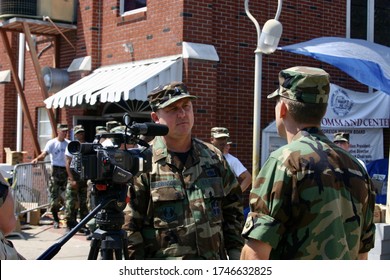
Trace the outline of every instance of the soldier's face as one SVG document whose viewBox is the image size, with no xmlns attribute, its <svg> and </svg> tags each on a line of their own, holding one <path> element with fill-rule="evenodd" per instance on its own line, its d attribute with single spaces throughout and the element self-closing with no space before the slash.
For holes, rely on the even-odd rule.
<svg viewBox="0 0 390 280">
<path fill-rule="evenodd" d="M 224 149 L 227 144 L 227 137 L 223 137 L 219 138 L 212 138 L 212 139 L 211 143 L 215 146 L 220 150 L 222 151 L 220 152 L 224 152 Z"/>
<path fill-rule="evenodd" d="M 345 150 L 345 151 L 349 151 L 349 143 L 344 141 L 338 141 L 334 142 L 335 144 Z"/>
<path fill-rule="evenodd" d="M 79 141 L 81 142 L 85 140 L 85 132 L 80 132 L 76 134 L 75 133 L 75 138 Z"/>
<path fill-rule="evenodd" d="M 194 123 L 193 106 L 190 98 L 183 98 L 166 107 L 167 108 L 160 109 L 156 112 L 152 112 L 152 119 L 157 123 L 163 124 L 168 126 L 169 130 L 168 136 L 175 138 L 185 136 L 190 134 Z"/>
<path fill-rule="evenodd" d="M 57 132 L 58 136 L 58 140 L 59 139 L 62 141 L 67 136 L 67 132 L 69 131 L 65 130 L 58 130 Z"/>
</svg>

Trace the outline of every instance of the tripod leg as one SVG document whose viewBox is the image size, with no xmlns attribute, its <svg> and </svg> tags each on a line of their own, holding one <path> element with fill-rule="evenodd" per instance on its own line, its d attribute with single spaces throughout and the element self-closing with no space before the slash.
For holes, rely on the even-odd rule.
<svg viewBox="0 0 390 280">
<path fill-rule="evenodd" d="M 98 254 L 99 254 L 100 244 L 101 243 L 100 240 L 93 238 L 91 241 L 91 246 L 88 257 L 88 260 L 97 260 Z"/>
<path fill-rule="evenodd" d="M 103 261 L 104 260 L 113 260 L 113 253 L 114 253 L 113 249 L 102 249 L 101 252 Z"/>
<path fill-rule="evenodd" d="M 122 249 L 117 249 L 113 252 L 115 252 L 115 259 L 118 260 L 122 260 Z"/>
<path fill-rule="evenodd" d="M 123 255 L 125 260 L 129 260 L 130 259 L 129 257 L 128 246 L 128 242 L 127 235 L 125 231 L 123 231 L 122 236 L 122 243 Z"/>
</svg>

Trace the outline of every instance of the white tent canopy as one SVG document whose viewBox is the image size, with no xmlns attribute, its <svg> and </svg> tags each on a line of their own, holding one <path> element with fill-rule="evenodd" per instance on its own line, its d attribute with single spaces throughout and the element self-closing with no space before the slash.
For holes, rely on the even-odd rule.
<svg viewBox="0 0 390 280">
<path fill-rule="evenodd" d="M 332 65 L 343 71 L 361 83 L 390 95 L 390 48 L 388 47 L 364 40 L 334 37 L 323 37 L 296 44 L 280 47 L 279 50 L 281 50 L 312 57 L 316 59 Z"/>
</svg>

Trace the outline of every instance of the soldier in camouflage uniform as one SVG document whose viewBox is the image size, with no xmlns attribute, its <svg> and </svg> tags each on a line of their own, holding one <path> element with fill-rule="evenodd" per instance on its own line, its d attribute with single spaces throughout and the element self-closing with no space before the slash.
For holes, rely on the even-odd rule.
<svg viewBox="0 0 390 280">
<path fill-rule="evenodd" d="M 152 162 L 153 167 L 151 172 L 142 174 L 134 180 L 134 185 L 129 188 L 129 202 L 126 213 L 126 220 L 123 228 L 128 231 L 129 251 L 130 259 L 239 259 L 241 249 L 243 245 L 241 234 L 243 222 L 243 213 L 240 187 L 234 175 L 230 170 L 220 151 L 211 144 L 192 137 L 191 132 L 194 122 L 193 108 L 191 100 L 197 97 L 189 94 L 185 85 L 179 82 L 174 82 L 154 89 L 148 96 L 152 110 L 151 117 L 154 122 L 169 126 L 169 132 L 165 137 L 158 136 L 150 143 L 153 154 Z"/>
<path fill-rule="evenodd" d="M 76 157 L 80 156 L 71 154 L 67 148 L 65 153 L 66 157 L 66 168 L 68 175 L 68 181 L 66 191 L 66 213 L 67 227 L 69 231 L 78 224 L 77 219 L 78 213 L 81 220 L 88 215 L 89 211 L 87 204 L 87 196 L 88 186 L 85 180 L 81 179 L 80 174 L 75 171 L 75 163 L 77 162 Z M 76 125 L 73 129 L 75 139 L 81 143 L 85 143 L 85 131 L 82 125 Z M 88 231 L 85 227 L 81 230 L 86 234 L 88 234 Z"/>
<path fill-rule="evenodd" d="M 369 251 L 374 245 L 375 226 L 373 222 L 375 195 L 372 183 L 368 174 L 358 161 L 347 152 L 337 146 L 324 135 L 320 128 L 321 121 L 326 111 L 329 92 L 329 75 L 321 69 L 301 66 L 287 69 L 279 73 L 280 88 L 267 97 L 276 99 L 275 115 L 278 134 L 287 139 L 288 144 L 273 152 L 260 171 L 250 194 L 250 211 L 243 230 L 243 235 L 248 241 L 242 251 L 241 259 L 366 259 Z"/>
</svg>

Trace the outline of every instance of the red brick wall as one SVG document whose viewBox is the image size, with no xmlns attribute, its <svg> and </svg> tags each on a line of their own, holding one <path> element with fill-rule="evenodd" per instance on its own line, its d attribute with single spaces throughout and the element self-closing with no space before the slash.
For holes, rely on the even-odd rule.
<svg viewBox="0 0 390 280">
<path fill-rule="evenodd" d="M 208 142 L 210 128 L 214 126 L 225 126 L 229 128 L 234 144 L 231 152 L 240 158 L 246 167 L 251 171 L 253 112 L 254 73 L 257 38 L 255 26 L 245 13 L 243 1 L 219 0 L 200 0 L 196 1 L 182 0 L 148 0 L 147 12 L 123 17 L 119 16 L 119 0 L 79 0 L 77 30 L 65 34 L 72 43 L 75 49 L 59 36 L 58 57 L 53 47 L 44 52 L 39 59 L 41 66 L 54 66 L 66 68 L 74 58 L 91 55 L 93 70 L 101 66 L 147 59 L 178 54 L 182 54 L 182 41 L 214 45 L 221 61 L 217 62 L 189 59 L 184 61 L 183 78 L 191 93 L 200 97 L 194 102 L 196 117 L 194 135 Z M 345 1 L 325 0 L 306 1 L 302 0 L 283 1 L 283 8 L 279 19 L 283 25 L 283 34 L 279 45 L 288 45 L 323 36 L 345 36 Z M 264 97 L 278 86 L 277 75 L 281 69 L 297 65 L 304 65 L 322 67 L 331 74 L 331 82 L 350 89 L 365 91 L 365 87 L 349 78 L 346 74 L 327 64 L 303 56 L 278 51 L 270 55 L 263 55 L 262 64 L 262 94 L 261 127 L 265 128 L 274 118 L 274 107 Z M 15 143 L 15 132 L 9 132 L 7 118 L 14 120 L 16 114 L 13 85 L 0 86 L 0 99 L 7 107 L 0 106 L 0 115 L 5 118 L 0 124 L 0 148 Z M 44 106 L 43 99 L 37 83 L 29 54 L 26 52 L 26 94 L 33 120 L 37 118 L 36 108 Z M 250 11 L 262 27 L 268 19 L 275 17 L 278 0 L 253 1 L 249 2 Z M 59 121 L 71 124 L 74 116 L 100 114 L 102 106 L 95 106 L 96 111 L 87 111 L 84 107 L 56 109 L 55 114 Z M 32 158 L 32 142 L 28 127 L 25 124 L 23 150 L 28 151 L 27 157 Z M 51 39 L 42 37 L 38 39 L 37 52 L 43 49 Z M 389 129 L 385 129 L 385 157 L 388 153 L 389 141 Z M 88 73 L 71 73 L 71 82 L 77 80 Z M 125 43 L 132 43 L 133 53 L 126 52 L 124 47 Z M 0 65 L 7 70 L 3 51 L 0 55 Z M 4 158 L 4 153 L 0 152 L 0 156 Z"/>
<path fill-rule="evenodd" d="M 16 129 L 17 107 L 17 92 L 13 82 L 9 83 L 3 84 L 0 85 L 0 156 L 0 162 L 6 162 L 6 154 L 4 150 L 5 147 L 9 147 L 12 151 L 16 149 Z M 2 40 L 0 40 L 0 58 L 0 71 L 11 70 L 9 60 L 6 51 L 5 47 Z M 18 35 L 11 34 L 7 34 L 8 41 L 10 45 L 11 49 L 18 50 Z M 11 54 L 14 61 L 17 53 L 18 52 Z M 11 81 L 13 81 L 13 77 L 11 73 Z"/>
</svg>

